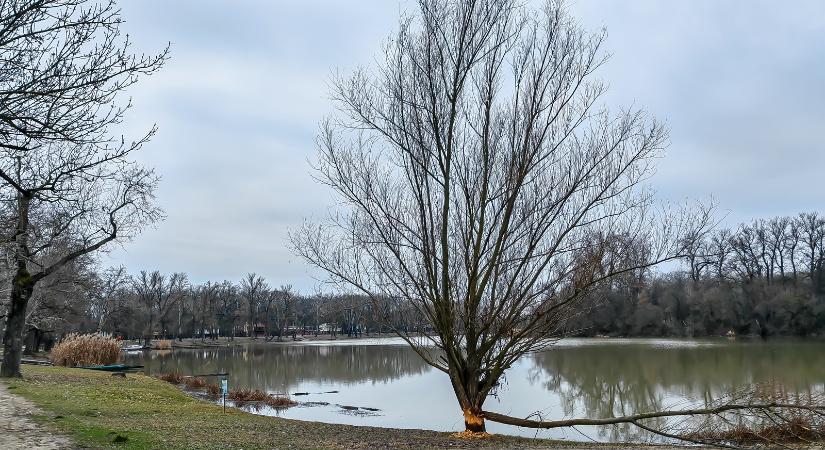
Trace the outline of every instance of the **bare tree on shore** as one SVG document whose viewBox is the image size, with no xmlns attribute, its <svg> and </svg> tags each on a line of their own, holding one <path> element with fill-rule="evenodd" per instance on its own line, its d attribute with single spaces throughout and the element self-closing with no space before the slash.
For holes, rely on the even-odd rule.
<svg viewBox="0 0 825 450">
<path fill-rule="evenodd" d="M 103 332 L 106 325 L 110 324 L 112 317 L 116 316 L 126 309 L 127 305 L 127 288 L 130 282 L 130 278 L 124 266 L 109 267 L 99 275 L 95 274 L 93 281 L 94 285 L 90 291 L 90 298 L 89 311 L 96 324 L 98 332 Z M 111 329 L 117 328 L 113 326 Z"/>
<path fill-rule="evenodd" d="M 230 338 L 234 340 L 236 332 L 235 326 L 238 314 L 241 309 L 240 299 L 238 293 L 238 287 L 228 280 L 215 285 L 215 291 L 219 332 L 225 337 Z"/>
<path fill-rule="evenodd" d="M 263 278 L 253 273 L 249 273 L 242 279 L 240 287 L 240 294 L 246 302 L 248 311 L 248 318 L 250 327 L 248 334 L 253 339 L 257 339 L 256 328 L 259 315 L 259 309 L 262 303 L 264 303 L 268 296 L 268 286 Z"/>
<path fill-rule="evenodd" d="M 155 73 L 167 58 L 167 49 L 156 55 L 132 55 L 128 38 L 120 33 L 121 18 L 115 3 L 86 0 L 8 0 L 0 3 L 0 181 L 0 204 L 3 216 L 10 218 L 3 235 L 14 262 L 9 308 L 3 340 L 4 352 L 1 376 L 10 377 L 20 376 L 19 366 L 27 305 L 36 285 L 71 261 L 129 238 L 161 218 L 162 212 L 154 205 L 154 192 L 158 178 L 152 171 L 133 162 L 130 157 L 155 133 L 154 127 L 132 143 L 112 134 L 112 128 L 121 123 L 130 102 L 121 100 L 121 93 L 137 82 L 140 76 Z"/>
<path fill-rule="evenodd" d="M 167 337 L 168 329 L 169 313 L 181 302 L 188 293 L 188 281 L 185 273 L 173 273 L 167 277 L 158 271 L 150 272 L 143 271 L 132 281 L 133 288 L 146 311 L 147 317 L 144 335 L 144 345 L 148 346 L 155 335 L 155 323 L 160 324 L 162 337 Z"/>
<path fill-rule="evenodd" d="M 376 70 L 362 69 L 333 81 L 332 96 L 339 113 L 324 121 L 319 139 L 318 178 L 334 190 L 348 209 L 319 224 L 308 224 L 291 236 L 295 251 L 330 275 L 333 281 L 366 294 L 377 305 L 381 299 L 404 299 L 426 318 L 428 328 L 422 336 L 395 329 L 427 363 L 448 375 L 468 432 L 485 432 L 485 420 L 536 428 L 627 423 L 646 428 L 645 420 L 680 415 L 710 415 L 725 411 L 748 409 L 744 404 L 689 411 L 658 411 L 626 417 L 556 421 L 513 417 L 484 409 L 485 400 L 496 392 L 508 368 L 527 353 L 544 348 L 570 332 L 568 321 L 592 307 L 589 294 L 617 277 L 684 256 L 710 230 L 712 219 L 709 209 L 656 210 L 645 184 L 666 142 L 666 129 L 642 111 L 626 110 L 613 114 L 599 105 L 606 86 L 592 75 L 606 60 L 601 48 L 605 33 L 586 34 L 560 5 L 550 2 L 536 12 L 514 1 L 420 0 L 420 13 L 403 19 L 398 33 L 387 45 L 384 60 Z"/>
</svg>

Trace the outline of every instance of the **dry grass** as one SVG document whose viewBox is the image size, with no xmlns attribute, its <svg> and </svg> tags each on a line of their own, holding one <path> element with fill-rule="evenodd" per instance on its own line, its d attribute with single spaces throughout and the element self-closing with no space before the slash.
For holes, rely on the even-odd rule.
<svg viewBox="0 0 825 450">
<path fill-rule="evenodd" d="M 227 399 L 233 402 L 240 407 L 248 406 L 257 407 L 264 405 L 274 408 L 287 408 L 298 404 L 286 396 L 269 394 L 260 390 L 248 389 L 246 388 L 230 389 L 227 394 Z M 221 389 L 219 385 L 208 382 L 205 378 L 199 377 L 188 377 L 176 372 L 155 375 L 155 378 L 177 385 L 183 384 L 188 388 L 192 390 L 205 390 L 207 395 L 211 398 L 218 398 L 221 394 Z"/>
<path fill-rule="evenodd" d="M 171 350 L 172 348 L 172 340 L 156 340 L 158 341 L 154 341 L 153 346 L 152 348 L 156 350 Z"/>
<path fill-rule="evenodd" d="M 729 429 L 703 431 L 689 434 L 689 438 L 706 442 L 730 444 L 741 446 L 754 446 L 774 443 L 799 444 L 821 443 L 825 441 L 825 428 L 801 417 L 791 419 L 769 425 L 764 424 L 755 426 L 740 425 Z"/>
<path fill-rule="evenodd" d="M 77 334 L 73 333 L 68 335 L 51 350 L 50 359 L 54 365 L 70 367 L 76 366 L 99 365 L 105 365 L 117 363 L 121 355 L 120 345 L 115 339 L 98 334 Z"/>
<path fill-rule="evenodd" d="M 206 385 L 206 389 L 207 395 L 212 398 L 216 398 L 220 397 L 221 393 L 221 388 L 217 384 L 211 383 Z"/>
<path fill-rule="evenodd" d="M 208 383 L 204 378 L 200 377 L 184 377 L 183 382 L 189 389 L 198 390 L 203 389 L 207 387 Z"/>
<path fill-rule="evenodd" d="M 287 408 L 298 404 L 286 396 L 274 395 L 258 390 L 241 388 L 239 389 L 230 389 L 227 395 L 227 399 L 234 402 L 238 406 L 245 406 L 251 403 L 259 405 L 266 405 L 275 408 Z"/>
<path fill-rule="evenodd" d="M 756 408 L 737 411 L 706 418 L 680 435 L 690 439 L 714 445 L 732 445 L 737 447 L 750 448 L 773 446 L 778 443 L 787 444 L 797 444 L 802 446 L 815 445 L 818 449 L 825 440 L 825 395 L 821 392 L 811 391 L 803 393 L 790 392 L 780 385 L 773 383 L 761 383 L 745 389 L 733 395 L 730 403 L 748 405 L 788 405 L 770 409 Z"/>
<path fill-rule="evenodd" d="M 159 374 L 155 376 L 155 378 L 174 384 L 180 384 L 184 382 L 185 378 L 181 373 L 177 372 L 170 372 L 172 373 Z"/>
</svg>

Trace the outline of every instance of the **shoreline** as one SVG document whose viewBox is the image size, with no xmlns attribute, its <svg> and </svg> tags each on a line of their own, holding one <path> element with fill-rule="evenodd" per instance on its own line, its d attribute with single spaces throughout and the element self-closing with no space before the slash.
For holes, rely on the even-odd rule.
<svg viewBox="0 0 825 450">
<path fill-rule="evenodd" d="M 27 399 L 45 412 L 31 417 L 45 430 L 65 435 L 79 445 L 94 448 L 238 448 L 377 449 L 501 448 L 528 449 L 565 449 L 590 450 L 615 448 L 657 450 L 689 448 L 685 446 L 595 443 L 524 438 L 498 434 L 488 439 L 467 439 L 454 437 L 452 433 L 415 429 L 384 428 L 323 423 L 257 415 L 233 408 L 227 408 L 226 413 L 214 403 L 192 397 L 176 386 L 144 375 L 128 374 L 126 378 L 113 377 L 107 373 L 57 367 L 25 366 L 23 379 L 2 380 L 9 392 Z"/>
<path fill-rule="evenodd" d="M 333 336 L 328 334 L 316 336 L 312 335 L 300 336 L 295 340 L 290 337 L 286 337 L 282 340 L 267 340 L 263 338 L 237 337 L 230 339 L 222 337 L 215 340 L 195 338 L 185 338 L 181 340 L 167 339 L 172 348 L 156 348 L 137 350 L 135 351 L 161 351 L 195 349 L 234 347 L 248 345 L 277 345 L 328 344 L 355 344 L 363 342 L 375 341 L 379 342 L 400 339 L 397 335 L 383 333 L 379 334 L 362 335 L 358 337 L 342 335 Z M 737 342 L 750 344 L 765 342 L 786 342 L 791 343 L 801 341 L 825 342 L 825 337 L 802 338 L 792 337 L 774 337 L 766 340 L 759 337 L 748 336 L 728 337 L 722 336 L 692 337 L 629 337 L 607 336 L 588 336 L 584 337 L 564 337 L 552 345 L 565 346 L 565 341 L 577 343 L 585 342 L 589 345 L 601 343 L 681 343 L 692 344 Z M 134 340 L 124 340 L 123 345 L 143 342 Z M 399 345 L 408 345 L 399 341 Z"/>
</svg>

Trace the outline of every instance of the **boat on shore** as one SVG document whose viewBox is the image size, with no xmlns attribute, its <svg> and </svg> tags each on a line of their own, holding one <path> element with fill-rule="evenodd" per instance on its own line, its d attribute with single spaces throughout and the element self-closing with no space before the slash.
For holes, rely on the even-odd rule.
<svg viewBox="0 0 825 450">
<path fill-rule="evenodd" d="M 130 352 L 137 351 L 150 350 L 151 348 L 147 346 L 139 344 L 130 344 L 132 345 L 128 345 L 121 347 L 122 352 L 123 351 Z"/>
<path fill-rule="evenodd" d="M 141 365 L 136 365 L 114 364 L 108 365 L 100 365 L 82 366 L 77 368 L 83 369 L 113 372 L 118 372 L 130 370 L 142 369 L 145 366 Z"/>
</svg>

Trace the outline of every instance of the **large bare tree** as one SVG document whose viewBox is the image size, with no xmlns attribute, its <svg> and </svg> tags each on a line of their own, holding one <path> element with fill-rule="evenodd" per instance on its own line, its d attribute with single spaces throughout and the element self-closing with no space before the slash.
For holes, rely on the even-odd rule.
<svg viewBox="0 0 825 450">
<path fill-rule="evenodd" d="M 158 220 L 162 212 L 153 204 L 157 177 L 152 171 L 137 164 L 130 157 L 154 134 L 154 128 L 131 143 L 114 133 L 131 103 L 119 95 L 142 76 L 156 72 L 167 57 L 166 49 L 156 56 L 137 56 L 131 53 L 129 39 L 120 33 L 121 16 L 114 2 L 88 0 L 10 0 L 0 2 L 0 181 L 0 201 L 3 217 L 9 218 L 4 239 L 14 262 L 10 304 L 3 338 L 4 354 L 1 376 L 18 376 L 25 316 L 29 298 L 38 283 L 72 260 L 133 236 L 143 227 Z M 66 250 L 56 254 L 55 242 L 61 242 Z"/>
<path fill-rule="evenodd" d="M 820 413 L 824 407 L 789 404 L 746 395 L 692 410 L 654 411 L 619 417 L 549 421 L 536 417 L 520 418 L 484 409 L 485 399 L 498 388 L 507 369 L 526 353 L 542 349 L 569 333 L 569 319 L 592 308 L 593 292 L 624 274 L 643 273 L 646 268 L 687 254 L 705 237 L 713 222 L 708 208 L 656 208 L 646 182 L 668 139 L 665 128 L 640 110 L 607 111 L 601 100 L 606 86 L 593 75 L 606 59 L 601 49 L 605 33 L 586 34 L 559 4 L 548 2 L 538 12 L 514 0 L 419 0 L 419 12 L 403 19 L 377 68 L 334 79 L 332 94 L 339 112 L 324 121 L 319 139 L 318 178 L 339 194 L 343 208 L 324 222 L 306 225 L 291 236 L 295 251 L 328 273 L 334 282 L 356 289 L 374 300 L 399 299 L 414 306 L 428 324 L 420 336 L 395 329 L 427 363 L 448 375 L 468 432 L 484 432 L 486 420 L 527 427 L 546 428 L 582 425 L 630 424 L 671 437 L 724 445 L 724 440 L 688 433 L 673 434 L 658 427 L 666 418 L 692 416 L 731 419 L 726 414 L 738 415 L 731 423 L 743 423 L 741 416 L 781 416 L 780 408 Z"/>
</svg>

